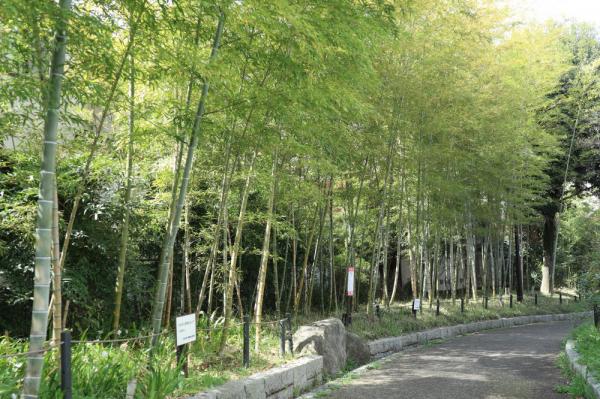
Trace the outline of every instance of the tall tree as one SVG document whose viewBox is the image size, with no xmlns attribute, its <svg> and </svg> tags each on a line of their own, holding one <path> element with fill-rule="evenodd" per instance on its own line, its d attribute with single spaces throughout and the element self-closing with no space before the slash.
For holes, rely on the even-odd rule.
<svg viewBox="0 0 600 399">
<path fill-rule="evenodd" d="M 23 384 L 23 399 L 37 398 L 44 364 L 43 347 L 46 336 L 48 321 L 48 307 L 50 288 L 53 239 L 52 235 L 53 219 L 53 209 L 55 200 L 56 158 L 58 139 L 58 125 L 60 112 L 62 87 L 66 54 L 67 24 L 68 16 L 71 10 L 71 0 L 61 0 L 59 4 L 60 11 L 56 29 L 55 43 L 53 52 L 48 85 L 48 100 L 44 128 L 43 155 L 40 173 L 40 188 L 38 202 L 38 215 L 36 233 L 34 292 L 29 349 L 26 373 Z"/>
</svg>

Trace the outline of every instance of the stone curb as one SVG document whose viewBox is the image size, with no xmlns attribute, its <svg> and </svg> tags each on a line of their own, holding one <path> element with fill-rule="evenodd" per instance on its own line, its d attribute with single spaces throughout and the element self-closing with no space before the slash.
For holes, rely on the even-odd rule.
<svg viewBox="0 0 600 399">
<path fill-rule="evenodd" d="M 586 366 L 579 363 L 580 354 L 575 350 L 575 344 L 573 340 L 568 340 L 565 347 L 565 351 L 571 367 L 575 372 L 582 376 L 593 392 L 596 398 L 600 398 L 600 384 L 596 378 L 591 374 Z"/>
<path fill-rule="evenodd" d="M 506 328 L 521 325 L 535 323 L 576 319 L 590 316 L 592 312 L 584 312 L 560 314 L 535 315 L 523 316 L 508 318 L 494 319 L 432 329 L 394 337 L 384 338 L 368 342 L 369 349 L 372 358 L 380 358 L 393 353 L 401 351 L 405 348 L 418 344 L 424 344 L 432 340 L 443 339 L 489 329 Z"/>
<path fill-rule="evenodd" d="M 322 384 L 323 356 L 311 355 L 303 357 L 291 362 L 263 372 L 255 374 L 245 379 L 231 381 L 211 390 L 187 397 L 184 399 L 289 399 Z"/>
</svg>

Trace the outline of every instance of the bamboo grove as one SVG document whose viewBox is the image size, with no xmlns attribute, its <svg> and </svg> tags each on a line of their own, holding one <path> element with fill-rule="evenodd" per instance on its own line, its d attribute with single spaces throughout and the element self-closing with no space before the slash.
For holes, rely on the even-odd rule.
<svg viewBox="0 0 600 399">
<path fill-rule="evenodd" d="M 533 277 L 545 255 L 546 292 L 550 292 L 556 249 L 540 240 L 552 166 L 565 157 L 569 136 L 558 127 L 557 107 L 573 107 L 570 89 L 559 90 L 570 73 L 574 87 L 585 87 L 582 117 L 591 113 L 597 58 L 574 62 L 568 25 L 521 23 L 497 2 L 476 0 L 368 1 L 152 0 L 29 2 L 6 0 L 0 5 L 1 52 L 0 123 L 0 208 L 3 231 L 0 240 L 2 307 L 33 313 L 31 326 L 0 315 L 0 327 L 20 325 L 13 333 L 25 336 L 31 327 L 31 349 L 44 342 L 49 311 L 55 340 L 62 327 L 118 332 L 133 325 L 150 327 L 157 334 L 178 314 L 191 313 L 230 325 L 235 317 L 250 313 L 258 324 L 266 313 L 341 312 L 345 303 L 346 267 L 356 267 L 357 281 L 353 305 L 358 311 L 375 302 L 387 306 L 400 299 L 422 298 L 430 303 L 438 296 L 472 299 L 514 291 L 520 299 L 524 289 L 538 285 Z M 43 365 L 32 356 L 28 371 L 31 398 Z M 402 275 L 402 262 L 408 264 L 409 275 Z"/>
</svg>

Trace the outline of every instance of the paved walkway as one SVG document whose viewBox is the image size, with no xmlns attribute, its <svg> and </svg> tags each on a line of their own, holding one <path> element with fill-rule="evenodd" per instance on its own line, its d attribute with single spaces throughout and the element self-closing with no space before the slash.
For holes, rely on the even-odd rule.
<svg viewBox="0 0 600 399">
<path fill-rule="evenodd" d="M 568 398 L 555 392 L 554 387 L 565 382 L 556 365 L 556 359 L 561 349 L 561 341 L 576 324 L 572 320 L 528 325 L 505 329 L 494 330 L 453 338 L 441 343 L 417 348 L 393 355 L 382 361 L 380 366 L 368 371 L 334 391 L 326 397 L 338 399 L 387 399 L 398 398 L 421 399 L 448 399 L 459 398 L 506 399 L 510 398 L 541 399 Z"/>
</svg>

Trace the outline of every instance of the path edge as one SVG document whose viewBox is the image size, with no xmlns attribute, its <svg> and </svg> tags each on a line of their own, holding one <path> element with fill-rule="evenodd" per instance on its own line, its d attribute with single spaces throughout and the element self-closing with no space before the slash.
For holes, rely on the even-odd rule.
<svg viewBox="0 0 600 399">
<path fill-rule="evenodd" d="M 579 362 L 580 354 L 576 351 L 575 346 L 575 342 L 572 340 L 568 340 L 565 346 L 565 350 L 571 369 L 583 377 L 588 386 L 590 387 L 596 398 L 600 398 L 600 383 L 589 371 L 588 367 L 584 365 Z"/>
</svg>

